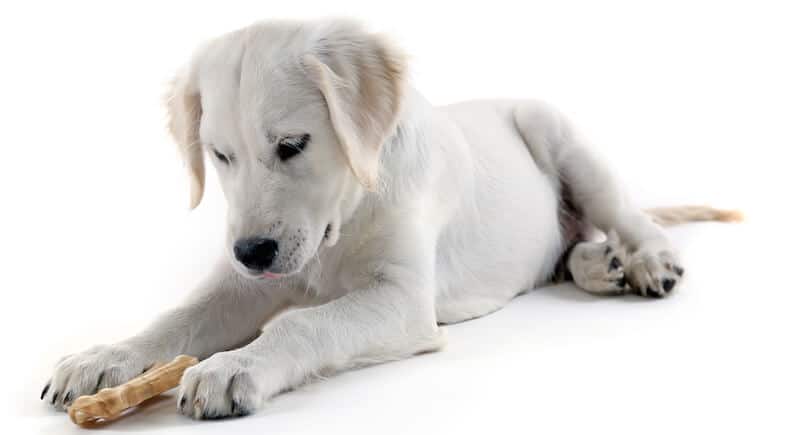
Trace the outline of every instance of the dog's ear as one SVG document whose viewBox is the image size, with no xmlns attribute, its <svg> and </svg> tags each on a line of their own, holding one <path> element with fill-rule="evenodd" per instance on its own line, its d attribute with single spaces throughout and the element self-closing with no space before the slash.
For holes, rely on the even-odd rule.
<svg viewBox="0 0 800 435">
<path fill-rule="evenodd" d="M 305 72 L 322 93 L 326 101 L 331 122 L 354 175 L 367 190 L 373 191 L 377 189 L 381 145 L 395 129 L 402 102 L 406 78 L 406 65 L 405 56 L 393 47 L 382 36 L 366 33 L 355 28 L 348 28 L 338 34 L 329 34 L 319 40 L 311 54 L 306 54 L 302 60 Z"/>
<path fill-rule="evenodd" d="M 168 114 L 168 127 L 172 136 L 177 143 L 181 154 L 188 169 L 190 181 L 190 208 L 193 209 L 200 203 L 203 196 L 205 177 L 204 157 L 199 138 L 200 119 L 202 114 L 201 100 L 199 92 L 191 85 L 189 70 L 178 74 L 170 84 L 170 88 L 165 98 Z"/>
</svg>

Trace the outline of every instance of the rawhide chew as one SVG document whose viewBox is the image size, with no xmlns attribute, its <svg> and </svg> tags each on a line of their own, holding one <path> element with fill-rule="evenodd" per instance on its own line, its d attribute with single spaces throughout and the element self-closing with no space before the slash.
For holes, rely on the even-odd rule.
<svg viewBox="0 0 800 435">
<path fill-rule="evenodd" d="M 70 419 L 76 424 L 81 425 L 113 420 L 126 410 L 179 385 L 183 372 L 188 368 L 198 363 L 198 359 L 190 356 L 180 355 L 171 362 L 163 365 L 157 365 L 141 375 L 121 385 L 111 388 L 105 388 L 93 395 L 82 396 L 75 400 L 68 410 Z"/>
</svg>

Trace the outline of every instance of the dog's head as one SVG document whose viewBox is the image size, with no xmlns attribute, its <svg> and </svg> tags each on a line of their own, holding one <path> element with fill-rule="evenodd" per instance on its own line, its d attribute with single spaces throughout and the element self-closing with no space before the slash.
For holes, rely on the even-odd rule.
<svg viewBox="0 0 800 435">
<path fill-rule="evenodd" d="M 188 166 L 191 183 L 191 208 L 197 207 L 203 196 L 206 153 L 217 171 L 228 205 L 227 249 L 236 270 L 252 278 L 274 277 L 298 272 L 315 255 L 322 243 L 336 244 L 340 226 L 364 193 L 377 189 L 381 145 L 395 129 L 405 86 L 405 59 L 380 36 L 368 33 L 355 23 L 336 21 L 320 23 L 261 23 L 226 35 L 204 46 L 173 82 L 168 98 L 169 128 Z"/>
</svg>

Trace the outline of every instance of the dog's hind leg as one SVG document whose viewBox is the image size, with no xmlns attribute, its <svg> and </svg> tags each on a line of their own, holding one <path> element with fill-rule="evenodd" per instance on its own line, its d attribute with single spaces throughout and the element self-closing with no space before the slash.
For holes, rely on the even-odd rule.
<svg viewBox="0 0 800 435">
<path fill-rule="evenodd" d="M 567 197 L 582 223 L 592 226 L 610 235 L 613 230 L 619 236 L 608 237 L 606 242 L 594 243 L 580 239 L 564 262 L 577 285 L 588 291 L 598 293 L 618 293 L 628 289 L 644 296 L 662 297 L 674 289 L 684 273 L 677 259 L 677 254 L 662 230 L 647 213 L 631 205 L 607 167 L 583 144 L 565 118 L 555 110 L 541 103 L 532 102 L 519 104 L 513 112 L 516 125 L 538 166 L 560 187 L 562 198 Z"/>
</svg>

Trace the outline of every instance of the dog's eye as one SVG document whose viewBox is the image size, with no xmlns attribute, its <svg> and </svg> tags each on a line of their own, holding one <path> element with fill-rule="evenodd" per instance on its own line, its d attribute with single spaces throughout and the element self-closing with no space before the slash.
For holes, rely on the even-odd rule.
<svg viewBox="0 0 800 435">
<path fill-rule="evenodd" d="M 295 156 L 304 150 L 307 144 L 310 140 L 310 134 L 302 134 L 304 135 L 283 138 L 278 144 L 277 151 L 278 156 L 283 162 Z"/>
<path fill-rule="evenodd" d="M 225 164 L 230 164 L 231 160 L 231 158 L 230 158 L 224 154 L 221 153 L 215 149 L 211 149 L 215 157 L 221 162 Z"/>
</svg>

